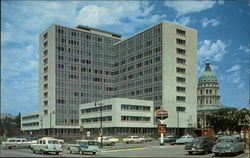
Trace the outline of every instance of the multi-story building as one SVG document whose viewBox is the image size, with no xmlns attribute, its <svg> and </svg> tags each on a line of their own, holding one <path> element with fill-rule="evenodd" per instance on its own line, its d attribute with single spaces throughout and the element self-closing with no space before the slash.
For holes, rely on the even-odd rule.
<svg viewBox="0 0 250 158">
<path fill-rule="evenodd" d="M 76 133 L 79 129 L 79 105 L 82 104 L 109 98 L 127 98 L 145 100 L 150 100 L 154 102 L 154 109 L 158 109 L 160 106 L 169 111 L 169 117 L 166 122 L 170 132 L 174 132 L 179 128 L 183 134 L 185 128 L 196 126 L 197 103 L 196 82 L 196 62 L 197 34 L 196 30 L 165 21 L 162 21 L 157 24 L 146 29 L 126 39 L 122 39 L 120 35 L 84 26 L 79 26 L 75 28 L 71 28 L 59 25 L 52 25 L 40 35 L 40 110 L 42 123 L 46 133 L 48 133 L 48 129 L 53 129 L 52 132 L 57 133 L 62 131 L 68 133 Z"/>
<path fill-rule="evenodd" d="M 152 134 L 156 131 L 154 123 L 154 108 L 153 101 L 139 100 L 135 99 L 117 98 L 111 98 L 113 99 L 108 99 L 97 102 L 88 103 L 80 105 L 79 114 L 80 120 L 79 118 L 80 124 L 84 129 L 85 133 L 89 131 L 91 134 L 98 135 L 101 127 L 103 131 L 103 135 L 126 134 Z"/>
</svg>

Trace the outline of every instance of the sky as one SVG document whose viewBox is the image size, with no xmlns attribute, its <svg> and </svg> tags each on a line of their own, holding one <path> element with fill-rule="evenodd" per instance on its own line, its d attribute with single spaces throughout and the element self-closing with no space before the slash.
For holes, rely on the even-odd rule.
<svg viewBox="0 0 250 158">
<path fill-rule="evenodd" d="M 39 43 L 38 39 L 40 34 L 48 27 L 52 24 L 59 24 L 71 27 L 75 27 L 80 24 L 121 34 L 125 38 L 130 36 L 141 30 L 151 26 L 162 20 L 166 20 L 172 22 L 198 30 L 197 53 L 197 79 L 204 70 L 206 59 L 210 60 L 212 70 L 216 73 L 220 87 L 221 103 L 226 106 L 243 108 L 248 107 L 249 89 L 249 59 L 250 51 L 249 43 L 250 33 L 249 28 L 250 4 L 247 0 L 243 1 L 200 1 L 195 1 L 92 1 L 1 1 L 1 103 L 1 112 L 17 115 L 19 112 L 23 113 L 37 111 L 39 106 L 39 71 Z"/>
</svg>

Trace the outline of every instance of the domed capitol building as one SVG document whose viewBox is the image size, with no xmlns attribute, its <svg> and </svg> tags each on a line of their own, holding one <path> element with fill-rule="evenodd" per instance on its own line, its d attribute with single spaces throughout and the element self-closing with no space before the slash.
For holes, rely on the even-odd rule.
<svg viewBox="0 0 250 158">
<path fill-rule="evenodd" d="M 217 78 L 215 74 L 211 69 L 209 60 L 207 60 L 205 68 L 205 70 L 201 75 L 199 78 L 198 82 L 197 95 L 198 115 L 198 123 L 202 128 L 205 127 L 206 127 L 206 115 L 211 112 L 222 108 L 224 107 L 220 106 L 220 93 L 219 86 Z"/>
</svg>

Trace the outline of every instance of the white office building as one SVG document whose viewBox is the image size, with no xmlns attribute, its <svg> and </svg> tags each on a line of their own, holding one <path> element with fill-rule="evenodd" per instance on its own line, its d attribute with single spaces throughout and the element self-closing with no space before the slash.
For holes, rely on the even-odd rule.
<svg viewBox="0 0 250 158">
<path fill-rule="evenodd" d="M 154 123 L 154 108 L 153 101 L 139 100 L 134 99 L 116 98 L 102 100 L 101 101 L 88 103 L 80 105 L 79 115 L 80 121 L 80 126 L 84 127 L 84 132 L 88 131 L 93 134 L 99 134 L 101 128 L 104 135 L 125 134 L 150 134 L 155 133 L 155 129 L 156 125 Z"/>
<path fill-rule="evenodd" d="M 162 106 L 165 109 L 169 111 L 169 117 L 166 122 L 170 132 L 180 132 L 179 134 L 185 133 L 185 129 L 196 127 L 197 120 L 196 65 L 197 35 L 196 30 L 165 21 L 162 21 L 154 25 L 137 33 L 126 39 L 122 39 L 121 35 L 97 29 L 79 25 L 75 28 L 72 28 L 53 24 L 40 35 L 40 84 L 39 97 L 41 128 L 46 134 L 77 133 L 79 132 L 79 119 L 79 105 L 89 105 L 87 103 L 113 98 L 124 98 L 153 101 L 154 107 L 154 111 Z"/>
</svg>

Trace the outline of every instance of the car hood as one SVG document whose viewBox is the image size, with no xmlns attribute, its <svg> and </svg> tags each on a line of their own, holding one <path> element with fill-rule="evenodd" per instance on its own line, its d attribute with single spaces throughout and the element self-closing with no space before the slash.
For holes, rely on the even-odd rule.
<svg viewBox="0 0 250 158">
<path fill-rule="evenodd" d="M 217 143 L 214 147 L 217 149 L 225 149 L 230 148 L 233 144 L 234 143 L 224 142 L 220 142 L 222 143 Z"/>
</svg>

